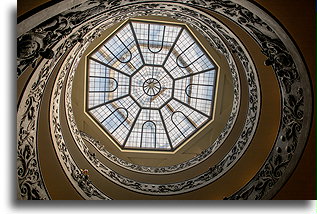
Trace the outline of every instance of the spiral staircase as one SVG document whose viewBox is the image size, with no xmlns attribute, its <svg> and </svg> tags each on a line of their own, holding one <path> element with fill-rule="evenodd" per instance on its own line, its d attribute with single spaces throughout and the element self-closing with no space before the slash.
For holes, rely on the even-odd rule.
<svg viewBox="0 0 317 214">
<path fill-rule="evenodd" d="M 313 26 L 305 15 L 311 5 L 307 4 L 299 11 L 295 3 L 284 5 L 283 0 L 274 2 L 241 0 L 144 1 L 126 0 L 113 1 L 89 0 L 68 1 L 34 1 L 32 6 L 21 2 L 18 12 L 17 41 L 17 193 L 20 200 L 40 199 L 109 200 L 132 199 L 154 200 L 205 199 L 225 200 L 270 199 L 314 199 L 315 165 L 315 131 L 314 100 L 315 74 Z M 166 37 L 165 28 L 179 26 L 187 32 L 200 50 L 213 66 L 207 72 L 198 70 L 196 75 L 191 66 L 200 60 L 181 56 L 187 50 L 175 41 L 159 49 L 160 45 L 151 48 L 141 41 L 132 27 L 134 23 L 143 23 L 150 37 L 151 26 L 161 26 Z M 129 57 L 141 56 L 148 47 L 150 60 L 161 50 L 166 49 L 166 57 L 175 56 L 175 66 L 187 73 L 188 82 L 178 88 L 177 79 L 184 78 L 185 74 L 174 75 L 172 69 L 152 63 L 140 62 L 140 67 L 125 75 L 113 74 L 98 79 L 108 79 L 111 89 L 102 89 L 103 99 L 93 98 L 97 86 L 92 84 L 95 73 L 107 68 L 123 73 L 124 66 L 131 68 Z M 136 110 L 127 106 L 123 98 L 109 93 L 116 92 L 126 80 L 132 105 L 139 106 L 139 113 L 130 118 Z M 104 60 L 96 55 L 114 39 L 120 40 L 127 51 L 119 55 L 108 45 Z M 119 32 L 125 25 L 132 28 L 130 37 Z M 215 78 L 203 84 L 207 75 L 202 75 L 212 70 Z M 158 67 L 157 76 L 147 76 L 147 71 Z M 211 90 L 210 97 L 194 91 L 198 87 L 204 92 Z M 142 112 L 150 112 L 150 119 L 142 119 Z M 111 57 L 118 60 L 110 64 L 105 57 Z M 113 110 L 93 111 L 103 106 Z M 116 114 L 117 122 L 106 120 Z M 147 98 L 143 100 L 133 93 L 140 93 Z M 130 38 L 136 45 L 125 44 Z M 292 18 L 285 11 L 296 13 Z M 195 83 L 195 78 L 201 74 L 201 79 Z M 201 113 L 201 108 L 206 108 L 208 113 Z M 176 45 L 181 51 L 172 50 Z M 304 21 L 311 29 L 303 26 Z M 163 72 L 164 78 L 158 79 Z"/>
</svg>

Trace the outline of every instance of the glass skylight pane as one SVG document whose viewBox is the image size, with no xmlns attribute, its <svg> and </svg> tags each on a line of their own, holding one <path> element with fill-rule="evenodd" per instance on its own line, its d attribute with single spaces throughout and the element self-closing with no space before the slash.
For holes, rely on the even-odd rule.
<svg viewBox="0 0 317 214">
<path fill-rule="evenodd" d="M 96 62 L 92 60 L 89 60 L 89 76 L 94 76 L 105 77 L 106 67 L 103 65 Z"/>
<path fill-rule="evenodd" d="M 175 41 L 178 34 L 181 29 L 179 26 L 165 25 L 159 24 L 149 23 L 131 22 L 134 29 L 145 63 L 148 64 L 162 65 L 172 45 Z"/>
<path fill-rule="evenodd" d="M 156 150 L 169 151 L 174 150 L 211 119 L 216 83 L 217 69 L 215 65 L 184 25 L 168 24 L 144 21 L 129 21 L 107 40 L 90 57 L 89 62 L 88 85 L 88 111 L 113 139 L 124 149 Z"/>
<path fill-rule="evenodd" d="M 88 93 L 89 99 L 88 107 L 90 108 L 101 104 L 105 102 L 105 94 L 103 93 L 94 93 L 90 92 Z"/>
</svg>

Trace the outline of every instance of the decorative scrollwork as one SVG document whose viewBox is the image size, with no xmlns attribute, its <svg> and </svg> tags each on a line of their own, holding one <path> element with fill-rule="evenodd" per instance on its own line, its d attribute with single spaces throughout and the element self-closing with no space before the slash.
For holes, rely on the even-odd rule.
<svg viewBox="0 0 317 214">
<path fill-rule="evenodd" d="M 229 133 L 234 123 L 235 119 L 237 115 L 239 103 L 239 80 L 234 62 L 227 50 L 224 46 L 222 41 L 219 41 L 219 43 L 213 45 L 219 50 L 227 57 L 234 81 L 233 80 L 234 88 L 234 101 L 232 111 L 227 123 L 223 131 L 218 138 L 211 147 L 201 153 L 192 159 L 185 162 L 176 165 L 164 167 L 149 167 L 137 165 L 130 163 L 128 163 L 114 156 L 107 151 L 97 142 L 92 140 L 88 141 L 102 154 L 111 161 L 118 164 L 122 167 L 126 168 L 130 170 L 144 173 L 157 174 L 165 174 L 174 173 L 185 170 L 196 165 L 207 158 L 216 151 L 224 141 Z M 172 18 L 177 18 L 189 23 L 194 23 L 194 18 L 187 19 L 192 16 L 189 15 L 185 16 L 181 16 L 176 14 L 177 17 Z M 71 111 L 68 111 L 67 117 L 70 125 L 70 127 L 76 127 L 75 122 Z M 211 37 L 212 42 L 217 38 L 216 34 L 212 34 L 209 29 L 205 29 L 204 33 L 209 33 L 207 38 Z M 66 96 L 66 101 L 70 107 L 71 105 L 71 91 Z M 198 22 L 196 28 L 199 29 L 203 28 L 206 25 L 203 25 Z M 241 58 L 245 59 L 244 60 L 246 65 L 249 64 L 247 60 L 242 53 Z M 254 88 L 255 84 L 253 80 L 253 82 L 249 84 Z M 220 25 L 217 30 L 224 31 Z M 75 128 L 72 132 L 78 133 Z M 236 42 L 234 46 L 240 47 Z M 256 107 L 251 110 L 257 111 Z M 171 13 L 170 16 L 174 16 L 174 13 Z M 213 22 L 212 26 L 217 23 Z M 71 74 L 69 79 L 72 79 Z M 70 87 L 67 91 L 72 89 Z M 258 96 L 255 93 L 254 96 Z M 253 125 L 249 123 L 249 125 Z"/>
<path fill-rule="evenodd" d="M 251 101 L 253 106 L 249 111 L 256 111 L 253 113 L 249 112 L 249 117 L 246 122 L 246 127 L 237 144 L 220 164 L 204 173 L 192 179 L 183 182 L 167 184 L 154 184 L 142 183 L 123 176 L 117 173 L 106 166 L 95 157 L 92 158 L 91 154 L 78 134 L 79 132 L 76 127 L 74 119 L 69 116 L 67 117 L 70 119 L 69 124 L 76 142 L 81 151 L 95 168 L 106 177 L 112 181 L 124 187 L 138 192 L 150 194 L 167 195 L 181 193 L 193 190 L 199 188 L 208 184 L 225 172 L 237 161 L 239 156 L 244 152 L 254 132 L 255 126 L 257 122 L 258 113 L 257 112 L 259 109 L 255 107 L 258 103 L 257 83 L 254 74 L 249 74 L 255 71 L 250 63 L 248 58 L 243 55 L 242 47 L 240 53 L 243 61 L 242 65 L 247 65 L 246 70 L 249 81 Z M 67 115 L 72 114 L 71 99 L 70 100 L 71 94 L 71 81 L 68 81 L 66 95 Z M 203 152 L 200 157 L 206 158 L 210 153 L 207 151 Z M 73 79 L 74 72 L 68 76 Z M 135 11 L 134 8 L 129 7 L 130 11 Z M 154 15 L 156 11 L 152 8 Z M 158 11 L 162 14 L 162 10 Z M 177 14 L 174 10 L 173 14 Z M 54 103 L 59 103 L 55 101 Z"/>
<path fill-rule="evenodd" d="M 293 154 L 302 152 L 305 144 L 300 142 L 308 137 L 305 128 L 311 119 L 311 100 L 311 91 L 302 89 L 310 85 L 305 68 L 300 70 L 302 59 L 298 58 L 296 49 L 289 50 L 294 45 L 284 38 L 280 38 L 277 33 L 284 32 L 279 26 L 269 26 L 268 22 L 262 21 L 263 17 L 270 18 L 266 13 L 254 13 L 259 9 L 255 6 L 246 5 L 242 2 L 236 3 L 229 0 L 210 0 L 206 1 L 196 0 L 194 1 L 178 1 L 168 4 L 149 4 L 134 4 L 134 1 L 88 1 L 66 12 L 54 17 L 18 38 L 18 77 L 30 66 L 37 66 L 26 88 L 18 109 L 17 128 L 18 132 L 17 159 L 18 186 L 21 199 L 49 199 L 39 168 L 37 157 L 36 140 L 37 122 L 42 96 L 53 67 L 57 64 L 63 54 L 79 42 L 82 48 L 99 34 L 96 33 L 85 36 L 104 20 L 104 12 L 114 6 L 118 7 L 107 14 L 113 17 L 111 24 L 127 17 L 130 12 L 130 16 L 156 14 L 150 11 L 156 10 L 160 11 L 163 5 L 166 10 L 166 15 L 177 18 L 186 12 L 199 14 L 193 18 L 183 16 L 184 22 L 187 18 L 196 25 L 201 26 L 200 30 L 209 28 L 200 24 L 198 20 L 215 24 L 199 12 L 188 9 L 193 6 L 199 9 L 201 7 L 220 14 L 235 22 L 253 36 L 254 40 L 261 46 L 263 52 L 268 58 L 264 63 L 273 68 L 281 86 L 282 104 L 282 118 L 279 133 L 273 149 L 265 163 L 253 179 L 236 193 L 225 199 L 264 199 L 283 184 L 283 177 L 288 176 L 298 160 Z M 91 154 L 86 150 L 87 157 L 91 160 L 93 165 L 99 166 L 102 172 L 115 182 L 141 192 L 152 194 L 166 194 L 184 192 L 203 186 L 222 172 L 224 168 L 234 163 L 246 147 L 248 136 L 252 135 L 252 128 L 256 123 L 256 113 L 259 109 L 256 88 L 252 88 L 256 81 L 253 71 L 247 74 L 250 96 L 249 117 L 246 121 L 247 128 L 243 130 L 241 137 L 232 149 L 222 161 L 203 174 L 190 180 L 173 184 L 159 185 L 149 188 L 149 184 L 139 183 L 119 175 L 102 164 Z M 62 159 L 66 164 L 64 170 L 70 172 L 79 189 L 87 196 L 92 196 L 96 199 L 108 198 L 93 187 L 92 183 L 83 176 L 69 155 L 65 144 L 58 141 L 58 148 Z M 230 38 L 228 41 L 234 51 L 245 64 L 248 59 Z M 57 117 L 53 117 L 52 125 L 57 138 L 62 139 L 60 132 L 61 127 L 57 121 Z M 219 49 L 225 50 L 217 38 L 209 39 L 209 42 Z M 205 150 L 200 157 L 202 159 L 208 156 L 209 152 Z M 60 81 L 58 87 L 63 87 Z M 247 71 L 253 70 L 248 66 Z M 54 94 L 54 98 L 60 95 Z M 75 135 L 80 136 L 79 131 Z M 183 9 L 179 9 L 181 4 Z"/>
</svg>

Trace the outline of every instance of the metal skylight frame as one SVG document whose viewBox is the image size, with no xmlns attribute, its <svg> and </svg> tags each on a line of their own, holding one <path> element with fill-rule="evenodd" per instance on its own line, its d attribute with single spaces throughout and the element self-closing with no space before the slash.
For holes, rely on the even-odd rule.
<svg viewBox="0 0 317 214">
<path fill-rule="evenodd" d="M 197 131 L 212 119 L 215 89 L 218 67 L 188 30 L 186 25 L 151 21 L 129 20 L 123 25 L 88 57 L 89 70 L 86 112 L 96 121 L 117 144 L 121 149 L 163 151 L 174 151 Z M 152 79 L 158 81 L 151 85 L 158 84 L 156 92 L 149 96 L 150 108 L 141 104 L 131 95 L 133 78 L 145 68 L 153 68 L 152 74 L 143 75 L 143 86 Z M 158 106 L 152 108 L 153 97 L 163 95 L 164 85 L 159 82 L 163 79 L 156 79 L 154 75 L 156 68 L 164 69 L 165 75 L 171 79 L 172 91 L 171 96 Z M 184 91 L 176 87 L 185 87 Z M 193 41 L 189 45 L 184 42 Z M 143 96 L 147 96 L 143 88 Z M 204 97 L 194 97 L 193 94 Z M 146 63 L 151 59 L 153 63 Z M 199 89 L 204 86 L 205 90 Z M 173 35 L 168 36 L 171 31 Z M 183 37 L 183 41 L 178 41 Z"/>
</svg>

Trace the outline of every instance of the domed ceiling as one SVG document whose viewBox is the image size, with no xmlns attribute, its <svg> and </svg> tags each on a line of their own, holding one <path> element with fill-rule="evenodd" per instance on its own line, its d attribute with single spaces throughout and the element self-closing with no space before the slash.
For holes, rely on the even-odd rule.
<svg viewBox="0 0 317 214">
<path fill-rule="evenodd" d="M 258 6 L 248 1 L 97 1 L 91 0 L 71 5 L 63 1 L 50 6 L 40 20 L 34 14 L 18 24 L 18 72 L 17 157 L 18 198 L 23 199 L 76 199 L 99 200 L 124 199 L 271 199 L 283 186 L 294 170 L 305 147 L 310 131 L 313 111 L 312 106 L 312 87 L 307 67 L 298 49 L 287 32 L 273 17 Z"/>
</svg>

